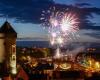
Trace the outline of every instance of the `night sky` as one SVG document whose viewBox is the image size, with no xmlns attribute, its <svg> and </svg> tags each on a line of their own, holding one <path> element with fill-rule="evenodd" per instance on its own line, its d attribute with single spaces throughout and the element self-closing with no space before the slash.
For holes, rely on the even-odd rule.
<svg viewBox="0 0 100 80">
<path fill-rule="evenodd" d="M 100 0 L 0 0 L 0 27 L 6 20 L 7 17 L 8 23 L 9 21 L 14 28 L 18 34 L 18 38 L 32 38 L 36 40 L 48 40 L 48 34 L 47 30 L 43 30 L 43 26 L 41 24 L 40 18 L 43 10 L 48 10 L 50 7 L 55 6 L 57 9 L 62 10 L 64 8 L 70 8 L 68 9 L 77 13 L 79 18 L 80 18 L 80 29 L 79 34 L 80 36 L 77 41 L 80 42 L 100 42 L 100 4 Z"/>
</svg>

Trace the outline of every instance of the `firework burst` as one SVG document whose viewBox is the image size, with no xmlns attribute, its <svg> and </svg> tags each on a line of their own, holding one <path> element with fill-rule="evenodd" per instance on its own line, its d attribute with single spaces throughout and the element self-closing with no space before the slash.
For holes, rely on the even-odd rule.
<svg viewBox="0 0 100 80">
<path fill-rule="evenodd" d="M 62 19 L 61 24 L 61 28 L 63 32 L 71 32 L 79 30 L 78 25 L 79 24 L 77 16 L 71 13 L 65 13 Z"/>
<path fill-rule="evenodd" d="M 79 26 L 79 21 L 76 14 L 68 11 L 69 12 L 65 11 L 66 12 L 56 10 L 56 8 L 54 7 L 50 8 L 50 9 L 46 11 L 42 11 L 44 12 L 40 15 L 42 15 L 41 20 L 43 21 L 43 25 L 44 27 L 48 27 L 48 31 L 50 35 L 50 41 L 52 45 L 56 45 L 63 46 L 61 45 L 65 44 L 65 42 L 70 42 L 74 40 L 75 38 L 76 40 L 77 32 L 79 29 L 78 24 Z"/>
<path fill-rule="evenodd" d="M 74 12 L 74 14 L 70 12 L 69 14 L 68 12 L 64 14 L 61 20 L 60 28 L 62 33 L 62 35 L 65 40 L 65 42 L 68 41 L 72 41 L 77 38 L 77 34 L 78 36 L 77 32 L 79 29 L 78 24 L 79 26 L 79 19 L 78 19 L 76 14 Z"/>
</svg>

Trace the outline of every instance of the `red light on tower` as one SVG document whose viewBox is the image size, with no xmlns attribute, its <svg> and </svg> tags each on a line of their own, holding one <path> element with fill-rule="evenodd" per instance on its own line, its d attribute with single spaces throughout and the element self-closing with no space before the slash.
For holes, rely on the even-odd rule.
<svg viewBox="0 0 100 80">
<path fill-rule="evenodd" d="M 12 45 L 12 52 L 15 53 L 16 53 L 16 45 Z"/>
</svg>

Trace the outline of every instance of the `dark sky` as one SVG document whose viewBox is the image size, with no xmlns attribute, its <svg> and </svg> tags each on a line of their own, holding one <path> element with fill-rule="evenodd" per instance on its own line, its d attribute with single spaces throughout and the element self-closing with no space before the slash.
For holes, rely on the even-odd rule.
<svg viewBox="0 0 100 80">
<path fill-rule="evenodd" d="M 83 41 L 81 42 L 88 41 L 92 40 L 91 41 L 95 42 L 100 40 L 100 4 L 99 6 L 100 0 L 53 0 L 55 1 L 51 0 L 0 0 L 0 24 L 1 26 L 6 19 L 7 16 L 9 22 L 12 24 L 18 33 L 19 36 L 17 37 L 30 37 L 39 39 L 43 40 L 47 40 L 48 39 L 47 36 L 49 36 L 45 33 L 47 33 L 47 31 L 42 29 L 43 26 L 39 25 L 41 24 L 40 18 L 43 10 L 48 10 L 50 7 L 55 6 L 57 10 L 62 10 L 64 7 L 65 9 L 67 8 L 71 11 L 73 11 L 78 14 L 78 16 L 80 20 L 80 28 L 79 35 L 81 35 L 83 36 L 79 38 L 79 41 Z"/>
</svg>

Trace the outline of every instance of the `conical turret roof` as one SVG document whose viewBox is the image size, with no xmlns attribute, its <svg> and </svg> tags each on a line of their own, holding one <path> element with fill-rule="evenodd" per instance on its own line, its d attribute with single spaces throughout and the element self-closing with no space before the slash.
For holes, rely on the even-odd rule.
<svg viewBox="0 0 100 80">
<path fill-rule="evenodd" d="M 8 21 L 7 21 L 1 26 L 0 31 L 0 33 L 13 33 L 18 34 L 16 32 L 12 27 Z"/>
</svg>

